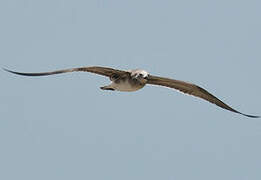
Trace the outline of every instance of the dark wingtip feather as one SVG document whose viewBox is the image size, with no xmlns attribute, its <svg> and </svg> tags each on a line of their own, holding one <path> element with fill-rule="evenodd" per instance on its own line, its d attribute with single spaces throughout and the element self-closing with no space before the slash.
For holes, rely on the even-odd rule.
<svg viewBox="0 0 261 180">
<path fill-rule="evenodd" d="M 2 68 L 4 71 L 11 72 L 11 71 L 5 68 Z"/>
<path fill-rule="evenodd" d="M 71 72 L 75 70 L 73 69 L 60 70 L 56 71 L 48 72 L 32 73 L 27 73 L 12 71 L 8 69 L 3 68 L 3 70 L 4 70 L 11 73 L 18 75 L 27 76 L 46 76 L 50 75 L 63 73 L 67 72 Z"/>
<path fill-rule="evenodd" d="M 247 117 L 254 118 L 260 118 L 260 116 L 249 115 L 241 113 L 238 113 Z"/>
<path fill-rule="evenodd" d="M 21 73 L 9 70 L 10 69 L 2 68 L 3 70 L 11 73 L 21 75 Z"/>
<path fill-rule="evenodd" d="M 8 70 L 10 69 L 2 68 L 3 70 L 14 74 L 26 76 L 37 76 L 35 75 L 39 76 L 39 75 L 32 73 L 24 73 Z"/>
</svg>

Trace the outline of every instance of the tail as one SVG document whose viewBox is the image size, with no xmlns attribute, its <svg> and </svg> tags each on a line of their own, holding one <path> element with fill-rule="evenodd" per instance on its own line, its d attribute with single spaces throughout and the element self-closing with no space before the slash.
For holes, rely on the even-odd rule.
<svg viewBox="0 0 261 180">
<path fill-rule="evenodd" d="M 112 88 L 109 84 L 108 86 L 99 87 L 103 90 L 109 90 L 114 91 L 116 89 Z"/>
</svg>

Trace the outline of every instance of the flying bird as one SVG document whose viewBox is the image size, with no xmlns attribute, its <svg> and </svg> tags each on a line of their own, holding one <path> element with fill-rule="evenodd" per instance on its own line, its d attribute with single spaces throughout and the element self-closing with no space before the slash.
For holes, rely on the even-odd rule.
<svg viewBox="0 0 261 180">
<path fill-rule="evenodd" d="M 26 73 L 13 71 L 6 69 L 3 70 L 19 75 L 28 76 L 44 76 L 63 73 L 79 71 L 88 72 L 98 74 L 104 76 L 109 77 L 111 81 L 111 84 L 101 87 L 99 87 L 103 90 L 111 90 L 131 92 L 132 91 L 136 91 L 142 88 L 147 84 L 163 86 L 175 89 L 187 94 L 195 96 L 201 98 L 222 108 L 230 111 L 236 113 L 252 118 L 259 118 L 260 116 L 249 115 L 240 112 L 232 108 L 210 93 L 206 90 L 194 84 L 188 82 L 156 76 L 151 75 L 146 71 L 141 69 L 127 70 L 128 71 L 114 69 L 105 67 L 92 66 L 94 67 L 83 67 L 67 69 L 60 70 L 47 72 L 33 73 Z"/>
</svg>

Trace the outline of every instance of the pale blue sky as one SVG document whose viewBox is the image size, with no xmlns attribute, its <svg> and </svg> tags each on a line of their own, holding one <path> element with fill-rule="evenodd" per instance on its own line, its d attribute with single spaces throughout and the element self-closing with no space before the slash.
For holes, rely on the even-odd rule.
<svg viewBox="0 0 261 180">
<path fill-rule="evenodd" d="M 84 179 L 99 180 L 145 180 L 172 179 L 187 180 L 195 179 L 206 180 L 261 180 L 261 119 L 252 119 L 224 110 L 202 100 L 181 94 L 166 88 L 148 86 L 138 92 L 126 93 L 101 91 L 99 87 L 109 83 L 108 79 L 88 73 L 75 73 L 36 78 L 16 76 L 1 70 L 0 74 L 1 78 L 0 113 L 0 179 L 7 180 L 58 180 Z M 260 93 L 261 89 L 260 77 L 261 57 L 261 1 L 223 0 L 216 1 L 198 0 L 173 1 L 137 0 L 122 1 L 118 0 L 72 0 L 1 0 L 0 5 L 0 60 L 0 66 L 18 71 L 31 72 L 46 71 L 72 67 L 97 65 L 123 69 L 142 68 L 153 74 L 193 82 L 205 88 L 238 110 L 248 114 L 261 115 Z"/>
</svg>

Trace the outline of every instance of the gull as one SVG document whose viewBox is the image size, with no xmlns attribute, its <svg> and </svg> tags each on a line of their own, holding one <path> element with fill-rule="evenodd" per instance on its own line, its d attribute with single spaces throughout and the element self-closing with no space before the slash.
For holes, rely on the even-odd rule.
<svg viewBox="0 0 261 180">
<path fill-rule="evenodd" d="M 71 72 L 80 71 L 93 73 L 104 76 L 109 77 L 111 81 L 111 84 L 101 87 L 99 87 L 103 90 L 122 91 L 129 92 L 136 91 L 142 88 L 148 84 L 162 86 L 172 88 L 184 93 L 200 98 L 201 98 L 222 108 L 230 111 L 236 113 L 252 118 L 260 118 L 260 116 L 249 115 L 240 112 L 232 108 L 210 93 L 206 90 L 194 84 L 188 82 L 156 76 L 150 74 L 146 71 L 141 69 L 127 70 L 127 71 L 109 68 L 107 67 L 92 66 L 90 67 L 82 67 L 66 69 L 59 70 L 55 71 L 35 73 L 26 73 L 13 71 L 6 69 L 3 70 L 19 75 L 28 76 L 44 76 L 64 73 Z"/>
</svg>

